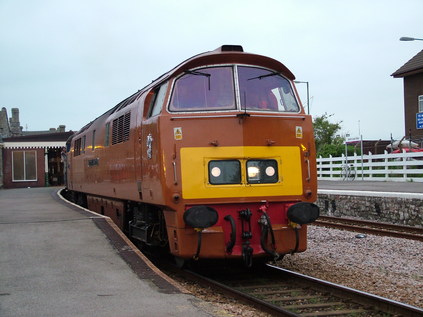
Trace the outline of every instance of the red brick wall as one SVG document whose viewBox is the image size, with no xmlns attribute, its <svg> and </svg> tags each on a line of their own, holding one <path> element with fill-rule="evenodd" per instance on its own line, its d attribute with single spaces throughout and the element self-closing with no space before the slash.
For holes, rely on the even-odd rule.
<svg viewBox="0 0 423 317">
<path fill-rule="evenodd" d="M 423 94 L 423 73 L 405 77 L 404 80 L 404 92 L 405 114 L 405 135 L 408 139 L 409 131 L 411 128 L 411 135 L 413 139 L 418 138 L 423 138 L 423 129 L 416 129 L 416 115 L 418 111 L 418 96 Z"/>
<path fill-rule="evenodd" d="M 18 148 L 16 149 L 3 149 L 3 169 L 4 173 L 3 178 L 3 182 L 4 188 L 14 188 L 37 187 L 45 187 L 45 163 L 44 148 L 28 148 L 22 149 Z M 24 181 L 14 182 L 12 179 L 12 152 L 17 151 L 33 151 L 36 150 L 37 174 L 37 181 Z"/>
</svg>

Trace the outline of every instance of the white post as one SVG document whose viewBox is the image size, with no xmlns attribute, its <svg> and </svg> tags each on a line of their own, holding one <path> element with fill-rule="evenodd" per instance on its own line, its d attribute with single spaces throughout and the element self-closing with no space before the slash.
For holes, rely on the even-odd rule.
<svg viewBox="0 0 423 317">
<path fill-rule="evenodd" d="M 44 150 L 45 167 L 45 186 L 47 187 L 49 186 L 48 171 L 48 150 L 47 146 Z"/>
<path fill-rule="evenodd" d="M 361 133 L 360 136 L 360 140 L 361 146 L 360 144 L 361 156 L 361 166 L 362 176 L 362 180 L 364 180 L 364 172 L 363 174 L 364 166 L 363 151 L 363 141 Z"/>
<path fill-rule="evenodd" d="M 389 176 L 388 172 L 389 172 L 388 164 L 389 164 L 388 156 L 388 152 L 385 150 L 384 151 L 385 158 L 384 161 L 385 165 L 384 169 L 385 175 L 385 180 L 388 180 Z"/>
<path fill-rule="evenodd" d="M 402 156 L 403 154 L 402 161 L 403 165 L 402 168 L 404 172 L 403 173 L 403 177 L 404 181 L 407 181 L 407 173 L 405 172 L 407 168 L 407 164 L 406 151 L 405 149 L 402 149 Z"/>
</svg>

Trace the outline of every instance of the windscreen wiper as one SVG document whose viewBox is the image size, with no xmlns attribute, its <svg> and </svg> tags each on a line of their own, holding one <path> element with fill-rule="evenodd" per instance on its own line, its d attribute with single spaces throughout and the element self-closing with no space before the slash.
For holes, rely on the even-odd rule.
<svg viewBox="0 0 423 317">
<path fill-rule="evenodd" d="M 201 72 L 197 71 L 194 71 L 189 70 L 185 71 L 186 74 L 190 74 L 198 76 L 204 76 L 208 78 L 208 90 L 211 90 L 210 83 L 211 74 Z"/>
<path fill-rule="evenodd" d="M 265 75 L 261 75 L 256 77 L 253 77 L 246 80 L 249 80 L 259 79 L 261 80 L 262 78 L 269 77 L 277 75 L 279 75 L 279 73 L 277 72 L 273 72 Z"/>
</svg>

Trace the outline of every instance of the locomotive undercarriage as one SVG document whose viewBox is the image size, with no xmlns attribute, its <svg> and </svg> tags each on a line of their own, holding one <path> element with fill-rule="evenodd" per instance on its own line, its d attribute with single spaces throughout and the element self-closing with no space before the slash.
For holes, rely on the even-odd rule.
<svg viewBox="0 0 423 317">
<path fill-rule="evenodd" d="M 110 217 L 129 237 L 138 241 L 144 246 L 159 247 L 164 248 L 168 246 L 168 241 L 165 221 L 162 210 L 156 206 L 134 202 L 102 197 L 100 196 L 88 195 L 84 193 L 72 191 L 66 191 L 65 195 L 67 199 L 82 207 L 89 209 L 99 214 Z"/>
<path fill-rule="evenodd" d="M 190 259 L 198 260 L 203 257 L 203 248 L 207 255 L 206 258 L 242 259 L 245 266 L 249 267 L 253 266 L 253 257 L 257 260 L 266 259 L 272 260 L 282 256 L 286 253 L 294 253 L 299 251 L 299 243 L 305 240 L 305 236 L 300 237 L 298 224 L 302 225 L 313 222 L 318 216 L 319 212 L 318 207 L 309 203 L 299 203 L 289 204 L 285 207 L 287 211 L 287 217 L 291 222 L 286 225 L 281 225 L 281 212 L 275 212 L 276 206 L 280 211 L 285 204 L 236 204 L 187 206 L 184 216 L 184 222 L 188 226 L 184 229 L 176 229 L 178 234 L 174 233 L 174 237 L 179 236 L 181 245 L 186 245 L 187 238 L 191 239 L 193 235 L 190 230 L 194 230 L 197 235 L 197 242 L 191 243 L 189 248 L 185 248 L 182 255 L 179 250 L 175 253 L 177 262 L 184 263 Z M 122 230 L 142 248 L 160 248 L 165 251 L 170 251 L 169 241 L 164 213 L 160 207 L 143 203 L 113 199 L 90 195 L 83 193 L 68 191 L 67 196 L 74 202 L 97 213 L 110 217 Z M 209 251 L 215 252 L 219 245 L 223 245 L 225 255 L 219 254 L 211 255 Z M 282 254 L 278 249 L 275 241 L 278 241 L 279 249 L 283 243 Z M 221 230 L 212 229 L 215 225 Z M 218 223 L 219 214 L 222 218 Z M 302 245 L 300 249 L 304 249 L 305 245 Z"/>
<path fill-rule="evenodd" d="M 128 225 L 129 233 L 128 231 L 130 237 L 139 241 L 148 246 L 159 247 L 166 247 L 168 244 L 166 225 L 163 213 L 158 207 L 152 205 L 128 202 L 128 207 L 129 213 L 131 216 L 131 220 Z"/>
</svg>

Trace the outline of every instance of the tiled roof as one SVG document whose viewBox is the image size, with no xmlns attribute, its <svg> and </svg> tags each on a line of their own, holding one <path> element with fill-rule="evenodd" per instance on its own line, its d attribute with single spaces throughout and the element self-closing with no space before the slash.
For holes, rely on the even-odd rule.
<svg viewBox="0 0 423 317">
<path fill-rule="evenodd" d="M 412 58 L 396 71 L 392 74 L 390 75 L 396 78 L 403 77 L 423 72 L 423 50 L 417 54 L 417 55 Z"/>
<path fill-rule="evenodd" d="M 4 143 L 5 142 L 28 142 L 55 141 L 65 141 L 75 132 L 71 131 L 67 131 L 69 132 L 56 132 L 44 134 L 38 134 L 19 136 L 11 137 L 7 138 L 3 138 Z"/>
</svg>

